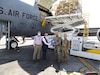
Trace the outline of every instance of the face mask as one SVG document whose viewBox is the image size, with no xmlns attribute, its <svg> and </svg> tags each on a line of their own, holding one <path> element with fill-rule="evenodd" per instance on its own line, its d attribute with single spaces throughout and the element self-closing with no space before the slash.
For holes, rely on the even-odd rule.
<svg viewBox="0 0 100 75">
<path fill-rule="evenodd" d="M 39 36 L 42 34 L 38 33 Z"/>
</svg>

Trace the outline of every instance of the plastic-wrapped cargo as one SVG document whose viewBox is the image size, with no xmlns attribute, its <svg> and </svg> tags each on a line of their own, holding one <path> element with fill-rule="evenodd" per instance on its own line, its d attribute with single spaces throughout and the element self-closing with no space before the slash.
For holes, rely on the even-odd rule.
<svg viewBox="0 0 100 75">
<path fill-rule="evenodd" d="M 51 13 L 55 16 L 59 15 L 72 14 L 82 12 L 81 10 L 81 6 L 78 0 L 66 0 L 68 1 L 64 0 L 66 1 L 57 1 L 52 5 L 51 9 Z"/>
<path fill-rule="evenodd" d="M 40 13 L 40 21 L 42 22 L 47 15 L 48 14 L 42 11 Z"/>
</svg>

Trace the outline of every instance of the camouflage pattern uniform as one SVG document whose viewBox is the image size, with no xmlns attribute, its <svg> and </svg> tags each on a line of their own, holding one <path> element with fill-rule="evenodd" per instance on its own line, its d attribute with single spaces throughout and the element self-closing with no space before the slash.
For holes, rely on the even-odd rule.
<svg viewBox="0 0 100 75">
<path fill-rule="evenodd" d="M 67 38 L 63 40 L 62 41 L 62 52 L 63 62 L 64 60 L 67 64 L 69 61 L 69 53 L 70 43 L 67 39 Z"/>
<path fill-rule="evenodd" d="M 54 40 L 55 40 L 56 43 L 54 47 L 55 49 L 56 56 L 57 60 L 57 62 L 60 62 L 61 60 L 61 37 L 56 36 Z"/>
</svg>

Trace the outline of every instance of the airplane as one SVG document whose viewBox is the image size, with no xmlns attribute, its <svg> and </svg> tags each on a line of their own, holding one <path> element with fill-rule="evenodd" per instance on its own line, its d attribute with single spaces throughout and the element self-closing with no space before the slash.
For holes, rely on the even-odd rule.
<svg viewBox="0 0 100 75">
<path fill-rule="evenodd" d="M 78 32 L 80 31 L 77 31 L 79 30 L 72 28 L 78 25 L 84 24 L 85 22 L 81 15 L 82 15 L 81 13 L 73 14 L 69 14 L 71 15 L 67 14 L 62 16 L 63 15 L 56 16 L 46 17 L 46 19 L 48 22 L 49 23 L 53 23 L 50 25 L 42 26 L 42 24 L 40 18 L 40 13 L 39 9 L 35 3 L 34 6 L 29 5 L 20 1 L 21 0 L 9 0 L 9 2 L 6 0 L 1 0 L 0 5 L 0 39 L 4 33 L 5 34 L 6 34 L 8 39 L 6 40 L 11 43 L 10 44 L 8 42 L 8 49 L 10 49 L 9 45 L 13 48 L 16 48 L 18 44 L 17 43 L 17 42 L 12 39 L 11 36 L 31 36 L 29 37 L 36 35 L 37 32 L 40 31 L 43 33 L 45 33 L 46 32 L 51 34 L 51 32 L 58 31 L 62 33 L 63 32 L 69 32 L 69 31 L 73 32 L 73 34 Z M 100 30 L 98 33 L 100 37 Z M 79 40 L 78 38 L 77 42 Z M 79 51 L 78 53 L 80 53 Z M 87 55 L 86 53 L 85 55 Z M 98 57 L 100 57 L 99 55 Z"/>
<path fill-rule="evenodd" d="M 8 47 L 11 46 L 9 47 L 15 48 L 19 45 L 18 44 L 14 39 L 16 39 L 15 36 L 21 36 L 30 37 L 36 35 L 37 32 L 40 31 L 41 31 L 41 32 L 43 35 L 46 31 L 49 34 L 51 34 L 50 30 L 51 26 L 48 24 L 45 26 L 42 25 L 42 20 L 40 19 L 41 17 L 41 12 L 45 12 L 47 15 L 51 15 L 50 12 L 47 13 L 48 10 L 44 10 L 40 8 L 39 8 L 37 4 L 33 2 L 33 5 L 29 4 L 26 3 L 21 0 L 9 0 L 9 3 L 8 0 L 0 0 L 0 37 L 1 39 L 3 35 L 7 35 L 7 40 L 6 38 L 8 44 L 8 40 L 9 40 L 10 45 L 7 44 L 7 47 Z"/>
<path fill-rule="evenodd" d="M 16 40 L 15 36 L 23 36 L 30 37 L 36 35 L 37 32 L 40 31 L 44 34 L 46 31 L 49 34 L 51 34 L 55 32 L 55 31 L 59 31 L 61 33 L 67 32 L 75 34 L 75 33 L 79 33 L 79 29 L 77 29 L 74 27 L 84 24 L 86 22 L 82 16 L 82 12 L 80 7 L 78 10 L 75 10 L 79 12 L 75 13 L 70 13 L 70 14 L 68 13 L 65 15 L 52 16 L 53 13 L 46 9 L 45 10 L 41 8 L 41 5 L 37 5 L 36 3 L 32 3 L 34 4 L 32 5 L 25 3 L 21 0 L 11 0 L 8 2 L 5 0 L 1 0 L 0 5 L 0 38 L 5 34 L 7 35 L 6 39 L 7 43 L 7 45 L 6 45 L 9 50 L 11 48 L 9 47 L 15 48 L 19 45 L 18 44 Z M 47 13 L 48 15 L 48 17 L 45 17 L 45 18 L 47 22 L 47 24 L 46 25 L 42 25 L 42 21 L 40 15 L 41 17 L 41 11 Z M 57 1 L 56 2 L 52 4 L 51 9 L 52 11 L 52 9 L 54 6 L 54 5 Z M 66 6 L 66 3 L 65 4 Z M 59 9 L 58 10 L 59 12 Z"/>
</svg>

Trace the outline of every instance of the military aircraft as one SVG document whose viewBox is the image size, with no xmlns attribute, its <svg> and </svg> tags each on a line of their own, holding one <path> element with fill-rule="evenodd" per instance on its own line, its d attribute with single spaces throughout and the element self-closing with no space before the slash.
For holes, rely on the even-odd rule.
<svg viewBox="0 0 100 75">
<path fill-rule="evenodd" d="M 58 31 L 62 33 L 65 32 L 70 32 L 74 34 L 79 32 L 77 28 L 76 30 L 74 27 L 86 23 L 86 22 L 82 16 L 82 14 L 81 7 L 78 8 L 78 4 L 80 7 L 80 4 L 76 2 L 77 3 L 72 4 L 72 3 L 65 2 L 61 2 L 63 7 L 60 7 L 61 9 L 60 8 L 59 10 L 59 6 L 55 6 L 55 4 L 57 1 L 51 6 L 51 10 L 54 10 L 52 14 L 46 9 L 47 10 L 43 9 L 45 8 L 41 9 L 41 6 L 36 4 L 37 3 L 33 2 L 33 5 L 29 4 L 26 3 L 21 0 L 9 0 L 9 2 L 6 0 L 1 0 L 0 3 L 0 37 L 1 39 L 4 34 L 7 35 L 7 48 L 10 49 L 10 47 L 15 48 L 19 45 L 18 44 L 14 39 L 15 39 L 14 36 L 26 36 L 30 37 L 36 35 L 37 32 L 40 31 L 44 34 L 46 32 L 50 34 L 54 33 L 54 31 Z M 43 19 L 43 17 L 41 21 L 41 11 L 47 13 L 47 14 L 49 17 L 44 16 L 47 18 L 45 18 L 48 23 L 44 25 L 42 23 Z M 51 16 L 53 13 L 54 15 L 55 8 L 57 8 L 57 12 L 56 10 L 55 15 Z M 77 6 L 76 7 L 72 7 L 76 5 L 73 4 L 77 4 Z"/>
<path fill-rule="evenodd" d="M 21 0 L 0 0 L 0 37 L 1 39 L 3 35 L 6 34 L 8 39 L 7 40 L 7 41 L 10 40 L 9 43 L 10 41 L 10 45 L 16 47 L 18 45 L 16 41 L 12 41 L 12 35 L 13 37 L 16 36 L 29 36 L 27 37 L 31 36 L 29 37 L 36 35 L 37 32 L 40 31 L 44 34 L 45 32 L 50 33 L 51 33 L 50 30 L 51 26 L 49 25 L 44 26 L 42 25 L 41 16 L 40 17 L 41 13 L 41 7 L 40 9 L 34 1 L 33 4 L 34 5 L 28 4 L 26 3 Z"/>
</svg>

